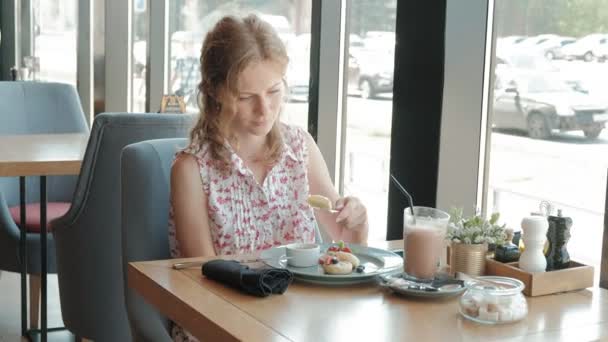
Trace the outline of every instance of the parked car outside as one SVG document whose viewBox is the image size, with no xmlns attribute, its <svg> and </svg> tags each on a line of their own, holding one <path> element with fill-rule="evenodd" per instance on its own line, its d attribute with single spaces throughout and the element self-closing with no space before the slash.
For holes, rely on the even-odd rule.
<svg viewBox="0 0 608 342">
<path fill-rule="evenodd" d="M 553 64 L 548 62 L 545 58 L 537 54 L 527 52 L 525 53 L 514 54 L 507 56 L 497 55 L 495 73 L 496 77 L 495 86 L 499 88 L 504 88 L 508 84 L 531 73 L 542 73 L 550 75 L 556 75 L 556 77 L 561 77 L 560 73 L 560 69 Z"/>
<path fill-rule="evenodd" d="M 570 37 L 560 37 L 556 39 L 549 39 L 539 42 L 536 46 L 539 52 L 549 60 L 558 60 L 566 58 L 563 52 L 562 53 L 562 48 L 567 45 L 575 42 L 577 39 Z"/>
<path fill-rule="evenodd" d="M 600 43 L 594 48 L 593 53 L 595 57 L 596 57 L 599 62 L 605 62 L 608 58 L 608 38 L 605 38 L 600 41 Z"/>
<path fill-rule="evenodd" d="M 350 59 L 349 66 L 355 63 L 359 67 L 357 84 L 362 98 L 368 99 L 375 98 L 378 94 L 385 93 L 393 93 L 393 87 L 394 53 L 380 50 L 366 50 L 360 52 L 356 60 Z M 349 70 L 350 75 L 356 72 Z"/>
<path fill-rule="evenodd" d="M 287 97 L 290 102 L 307 102 L 309 97 L 309 87 L 310 51 L 311 37 L 310 33 L 305 33 L 299 35 L 292 39 L 290 43 L 287 47 L 287 51 L 289 56 L 289 62 L 286 76 L 286 80 L 288 87 Z"/>
<path fill-rule="evenodd" d="M 594 60 L 595 56 L 593 51 L 602 39 L 608 38 L 608 35 L 596 33 L 588 35 L 579 39 L 575 42 L 567 45 L 562 48 L 562 51 L 565 55 L 565 59 L 570 60 L 581 59 L 587 62 Z"/>
<path fill-rule="evenodd" d="M 365 38 L 363 39 L 364 49 L 370 52 L 385 52 L 390 54 L 394 54 L 396 39 L 395 33 L 386 31 L 369 31 L 365 33 Z"/>
<path fill-rule="evenodd" d="M 576 91 L 560 79 L 541 74 L 535 74 L 511 83 L 507 87 L 494 90 L 493 123 L 495 127 L 500 128 L 520 129 L 526 131 L 531 138 L 542 139 L 549 138 L 554 130 L 565 131 L 582 130 L 587 138 L 593 139 L 598 137 L 608 121 L 608 114 L 606 106 L 595 102 L 594 98 L 584 93 Z"/>
<path fill-rule="evenodd" d="M 496 55 L 506 56 L 510 55 L 517 50 L 517 45 L 528 38 L 525 36 L 521 36 L 516 35 L 512 36 L 500 37 L 496 40 Z"/>
<path fill-rule="evenodd" d="M 286 81 L 288 86 L 288 92 L 287 97 L 290 102 L 308 102 L 309 96 L 309 86 L 310 52 L 306 50 L 302 52 L 289 54 L 290 60 L 288 66 L 286 77 Z"/>
<path fill-rule="evenodd" d="M 559 36 L 555 34 L 542 34 L 530 37 L 529 37 L 520 42 L 518 45 L 519 48 L 529 48 L 536 49 L 538 44 L 544 42 L 548 40 L 554 40 L 559 38 Z"/>
<path fill-rule="evenodd" d="M 362 50 L 365 48 L 365 43 L 364 41 L 359 35 L 355 34 L 350 34 L 349 37 L 349 52 L 355 56 Z"/>
<path fill-rule="evenodd" d="M 309 97 L 310 59 L 310 45 L 311 37 L 309 33 L 305 33 L 297 36 L 293 39 L 288 47 L 288 54 L 290 59 L 287 71 L 286 79 L 288 87 L 288 100 L 291 102 L 307 102 Z M 385 76 L 390 79 L 390 89 L 385 89 L 384 83 L 379 76 L 376 76 L 369 65 L 365 67 L 366 74 L 361 79 L 361 74 L 360 57 L 367 62 L 369 58 L 361 56 L 373 53 L 366 49 L 362 39 L 357 35 L 351 33 L 350 37 L 348 68 L 348 81 L 349 85 L 348 90 L 349 95 L 355 92 L 360 95 L 362 86 L 364 89 L 363 96 L 367 98 L 372 97 L 379 93 L 392 91 L 392 66 L 394 62 L 390 61 L 391 70 L 390 75 Z"/>
</svg>

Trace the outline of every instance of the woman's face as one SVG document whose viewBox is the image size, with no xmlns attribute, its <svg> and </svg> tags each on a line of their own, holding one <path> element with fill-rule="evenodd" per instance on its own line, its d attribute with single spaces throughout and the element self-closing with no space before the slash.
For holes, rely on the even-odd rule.
<svg viewBox="0 0 608 342">
<path fill-rule="evenodd" d="M 232 123 L 233 134 L 244 135 L 264 136 L 268 134 L 273 126 L 279 115 L 283 101 L 284 89 L 283 76 L 284 78 L 284 68 L 278 63 L 270 61 L 253 62 L 245 68 L 238 77 L 238 90 L 236 98 L 236 114 Z"/>
</svg>

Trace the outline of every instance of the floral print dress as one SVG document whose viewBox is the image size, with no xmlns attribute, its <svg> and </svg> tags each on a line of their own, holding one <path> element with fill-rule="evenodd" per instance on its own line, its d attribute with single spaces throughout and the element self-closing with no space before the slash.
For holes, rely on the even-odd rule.
<svg viewBox="0 0 608 342">
<path fill-rule="evenodd" d="M 281 123 L 281 132 L 283 144 L 282 153 L 278 161 L 268 173 L 262 184 L 256 180 L 251 170 L 244 165 L 243 161 L 229 145 L 231 168 L 228 172 L 221 172 L 217 166 L 217 161 L 213 159 L 207 144 L 197 152 L 193 145 L 178 153 L 188 153 L 194 155 L 198 164 L 204 192 L 207 197 L 209 224 L 213 246 L 217 255 L 247 254 L 294 242 L 314 242 L 316 225 L 313 211 L 306 202 L 309 192 L 307 169 L 308 155 L 304 130 Z M 173 207 L 171 204 L 169 216 L 169 239 L 172 258 L 182 257 L 176 236 L 173 218 Z M 174 324 L 172 330 L 173 341 L 198 341 L 186 331 Z"/>
</svg>

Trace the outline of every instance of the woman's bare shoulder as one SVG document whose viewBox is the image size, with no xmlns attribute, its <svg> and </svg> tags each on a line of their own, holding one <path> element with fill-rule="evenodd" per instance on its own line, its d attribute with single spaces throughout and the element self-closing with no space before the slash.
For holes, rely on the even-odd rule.
<svg viewBox="0 0 608 342">
<path fill-rule="evenodd" d="M 200 173 L 199 168 L 199 163 L 196 156 L 192 154 L 186 153 L 179 153 L 176 157 L 174 161 L 172 166 L 171 171 L 172 178 L 176 177 L 180 178 L 187 177 L 194 177 L 198 178 Z"/>
</svg>

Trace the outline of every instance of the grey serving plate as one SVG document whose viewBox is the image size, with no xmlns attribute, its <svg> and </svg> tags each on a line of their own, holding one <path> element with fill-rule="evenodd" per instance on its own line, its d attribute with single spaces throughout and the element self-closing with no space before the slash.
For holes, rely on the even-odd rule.
<svg viewBox="0 0 608 342">
<path fill-rule="evenodd" d="M 261 256 L 269 266 L 288 269 L 293 273 L 295 278 L 301 281 L 318 284 L 327 285 L 348 285 L 366 282 L 374 280 L 376 276 L 383 274 L 398 271 L 403 265 L 403 259 L 398 255 L 390 251 L 376 248 L 362 246 L 353 244 L 348 244 L 352 251 L 359 259 L 361 263 L 365 268 L 362 273 L 358 273 L 354 272 L 347 275 L 330 275 L 324 273 L 322 266 L 318 265 L 310 267 L 296 267 L 288 265 L 284 257 L 286 253 L 284 246 L 275 247 L 262 252 Z M 330 244 L 321 244 L 321 252 L 326 251 Z"/>
</svg>

